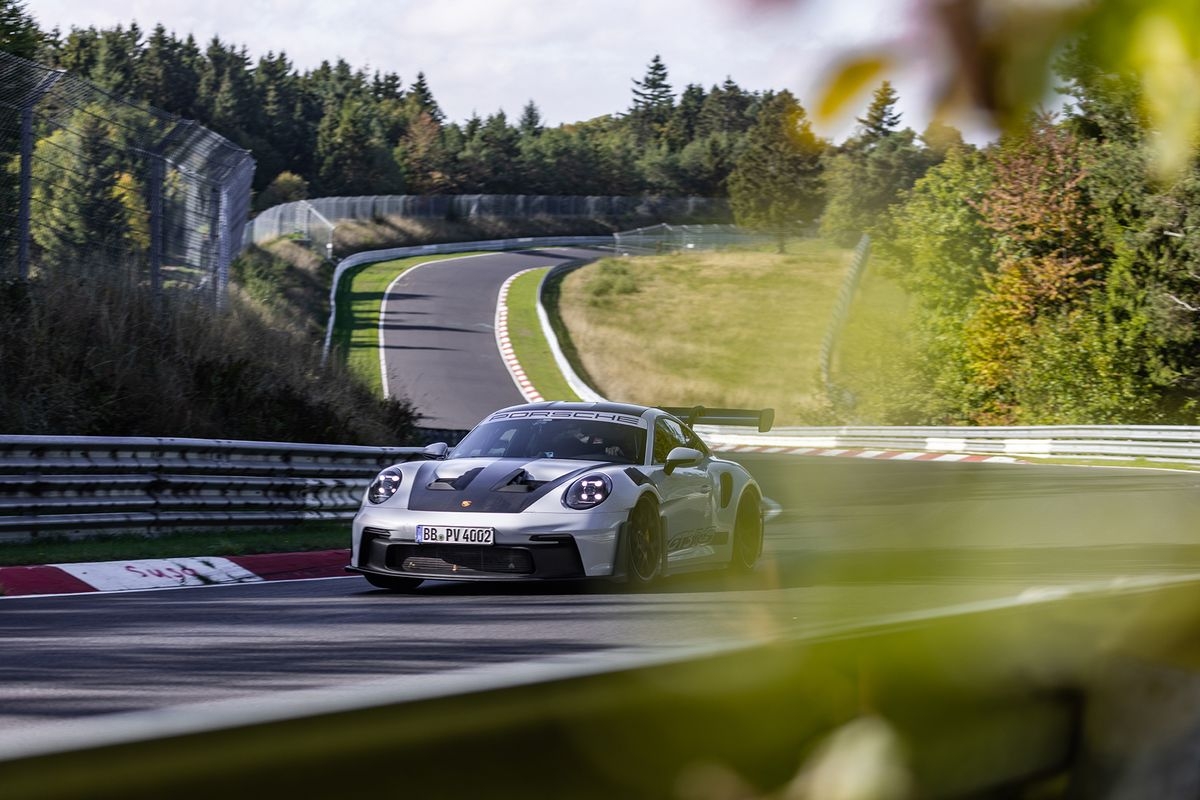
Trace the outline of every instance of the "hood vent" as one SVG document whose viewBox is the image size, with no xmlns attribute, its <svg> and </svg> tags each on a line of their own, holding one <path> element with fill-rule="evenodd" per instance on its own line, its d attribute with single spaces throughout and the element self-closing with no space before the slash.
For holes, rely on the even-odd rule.
<svg viewBox="0 0 1200 800">
<path fill-rule="evenodd" d="M 467 471 L 456 477 L 438 477 L 428 485 L 427 489 L 438 491 L 464 491 L 478 475 L 484 470 L 481 466 Z"/>
<path fill-rule="evenodd" d="M 537 481 L 524 469 L 517 469 L 507 475 L 492 487 L 492 491 L 525 493 L 532 492 L 545 485 L 547 481 Z"/>
</svg>

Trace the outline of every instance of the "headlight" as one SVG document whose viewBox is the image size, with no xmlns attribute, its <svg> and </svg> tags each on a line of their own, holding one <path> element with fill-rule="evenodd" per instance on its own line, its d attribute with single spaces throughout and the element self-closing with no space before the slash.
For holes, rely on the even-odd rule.
<svg viewBox="0 0 1200 800">
<path fill-rule="evenodd" d="M 402 477 L 401 471 L 393 466 L 379 473 L 370 485 L 367 495 L 369 501 L 374 504 L 381 504 L 395 495 L 401 485 Z"/>
<path fill-rule="evenodd" d="M 578 510 L 591 508 L 598 505 L 608 498 L 612 490 L 611 480 L 603 474 L 593 474 L 581 478 L 575 481 L 566 492 L 563 502 L 567 507 Z"/>
</svg>

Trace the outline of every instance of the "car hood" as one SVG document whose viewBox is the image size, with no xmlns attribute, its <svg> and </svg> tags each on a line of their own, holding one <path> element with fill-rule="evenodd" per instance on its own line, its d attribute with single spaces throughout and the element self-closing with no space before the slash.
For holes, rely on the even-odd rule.
<svg viewBox="0 0 1200 800">
<path fill-rule="evenodd" d="M 558 459 L 486 459 L 472 458 L 422 463 L 416 470 L 408 504 L 409 510 L 496 513 L 518 513 L 576 476 L 603 470 L 610 464 Z"/>
</svg>

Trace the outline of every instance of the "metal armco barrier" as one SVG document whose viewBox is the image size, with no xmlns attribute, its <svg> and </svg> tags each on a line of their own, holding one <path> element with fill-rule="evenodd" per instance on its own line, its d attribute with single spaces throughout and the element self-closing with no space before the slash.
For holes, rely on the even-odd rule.
<svg viewBox="0 0 1200 800">
<path fill-rule="evenodd" d="M 799 449 L 900 451 L 1065 458 L 1069 459 L 1142 460 L 1200 464 L 1200 426 L 1050 426 L 1028 427 L 833 427 L 781 428 L 762 434 L 727 428 L 700 426 L 698 430 L 709 444 L 719 449 L 724 446 L 793 450 Z"/>
<path fill-rule="evenodd" d="M 421 456 L 422 447 L 376 447 L 166 438 L 0 436 L 0 540 L 24 540 L 45 532 L 82 537 L 107 531 L 220 526 L 230 527 L 352 517 L 370 480 L 383 466 Z M 1098 426 L 956 428 L 783 428 L 764 435 L 740 429 L 700 426 L 702 437 L 717 450 L 749 449 L 798 455 L 807 450 L 892 451 L 1128 460 L 1139 459 L 1169 463 L 1200 463 L 1200 427 Z M 425 438 L 456 443 L 462 431 L 430 431 Z"/>
<path fill-rule="evenodd" d="M 116 529 L 150 531 L 167 528 L 222 527 L 281 524 L 318 519 L 349 519 L 355 512 L 367 485 L 379 469 L 390 464 L 421 456 L 421 447 L 376 447 L 166 438 L 0 436 L 0 540 L 23 540 L 42 534 L 85 536 Z"/>
</svg>

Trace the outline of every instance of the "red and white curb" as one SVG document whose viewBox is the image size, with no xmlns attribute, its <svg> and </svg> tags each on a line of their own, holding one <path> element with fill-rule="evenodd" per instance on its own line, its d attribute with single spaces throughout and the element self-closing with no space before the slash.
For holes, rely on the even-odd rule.
<svg viewBox="0 0 1200 800">
<path fill-rule="evenodd" d="M 0 567 L 0 596 L 11 596 L 147 590 L 346 576 L 345 568 L 350 562 L 350 551 L 345 549 L 323 551 L 219 557 L 197 557 L 58 564 L 32 566 Z"/>
<path fill-rule="evenodd" d="M 544 399 L 526 375 L 515 354 L 508 328 L 508 316 L 507 297 L 511 286 L 516 279 L 537 268 L 530 268 L 513 274 L 501 286 L 498 297 L 495 324 L 495 334 L 501 356 L 517 387 L 527 402 L 540 402 Z"/>
<path fill-rule="evenodd" d="M 909 461 L 928 461 L 966 463 L 994 463 L 1017 464 L 1027 463 L 1013 457 L 915 451 L 823 448 L 743 445 L 709 442 L 713 448 L 723 453 L 738 453 L 848 457 L 874 459 Z"/>
</svg>

